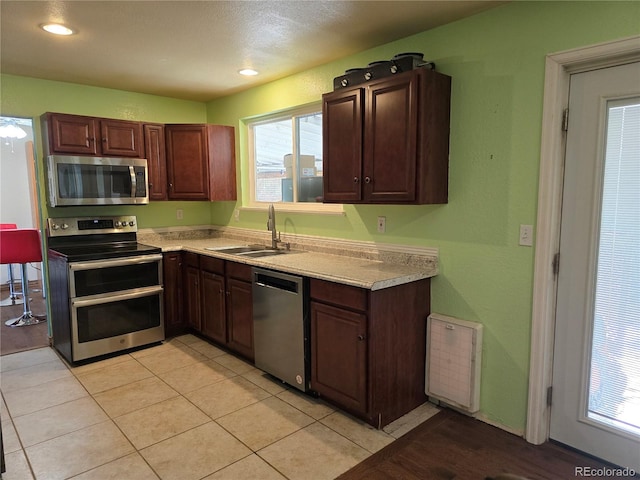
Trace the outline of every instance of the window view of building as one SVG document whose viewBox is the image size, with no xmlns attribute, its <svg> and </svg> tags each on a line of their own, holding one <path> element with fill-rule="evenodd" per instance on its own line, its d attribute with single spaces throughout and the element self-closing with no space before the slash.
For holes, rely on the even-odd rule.
<svg viewBox="0 0 640 480">
<path fill-rule="evenodd" d="M 289 114 L 285 117 L 262 121 L 250 125 L 253 153 L 251 163 L 253 169 L 254 187 L 253 201 L 270 203 L 274 202 L 313 203 L 322 202 L 322 114 L 318 112 L 299 114 Z"/>
</svg>

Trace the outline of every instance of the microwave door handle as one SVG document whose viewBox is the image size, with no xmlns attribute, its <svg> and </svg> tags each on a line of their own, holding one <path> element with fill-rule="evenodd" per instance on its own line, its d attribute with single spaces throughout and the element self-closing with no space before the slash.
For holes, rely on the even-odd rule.
<svg viewBox="0 0 640 480">
<path fill-rule="evenodd" d="M 135 198 L 137 188 L 137 184 L 135 172 L 134 167 L 130 165 L 129 168 L 130 177 L 131 181 L 131 198 Z"/>
</svg>

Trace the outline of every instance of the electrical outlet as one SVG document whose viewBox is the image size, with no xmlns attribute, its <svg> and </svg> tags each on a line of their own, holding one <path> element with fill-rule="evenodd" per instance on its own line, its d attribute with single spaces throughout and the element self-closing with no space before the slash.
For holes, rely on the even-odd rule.
<svg viewBox="0 0 640 480">
<path fill-rule="evenodd" d="M 532 225 L 520 225 L 519 240 L 519 245 L 524 246 L 533 246 L 533 229 Z"/>
<path fill-rule="evenodd" d="M 183 209 L 176 209 L 176 219 L 178 220 L 182 220 L 183 218 Z"/>
<path fill-rule="evenodd" d="M 235 209 L 234 212 L 234 218 L 236 222 L 239 222 L 240 220 L 240 211 L 239 209 Z"/>
<path fill-rule="evenodd" d="M 382 216 L 378 216 L 380 217 L 377 217 L 377 229 L 378 233 L 385 233 L 386 229 L 386 217 Z"/>
</svg>

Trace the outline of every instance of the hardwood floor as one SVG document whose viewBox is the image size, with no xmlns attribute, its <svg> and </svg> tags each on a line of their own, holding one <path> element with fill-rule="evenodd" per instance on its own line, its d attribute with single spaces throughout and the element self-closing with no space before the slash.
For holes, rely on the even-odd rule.
<svg viewBox="0 0 640 480">
<path fill-rule="evenodd" d="M 438 480 L 443 479 L 476 480 L 507 473 L 524 477 L 528 479 L 563 480 L 580 477 L 576 473 L 576 467 L 589 467 L 597 469 L 611 466 L 562 446 L 547 442 L 538 446 L 527 443 L 524 439 L 492 426 L 448 409 L 444 410 L 399 439 L 340 476 L 338 480 Z M 604 475 L 590 478 L 609 478 Z"/>
<path fill-rule="evenodd" d="M 17 305 L 0 307 L 0 317 L 2 322 L 0 325 L 0 355 L 4 355 L 46 346 L 49 344 L 47 322 L 42 322 L 35 325 L 20 327 L 7 327 L 4 321 L 21 316 L 23 312 L 23 304 Z M 30 306 L 32 312 L 39 315 L 46 314 L 46 304 L 41 292 L 32 290 Z M 5 300 L 9 295 L 8 289 L 4 285 L 0 290 L 0 298 Z M 40 287 L 38 283 L 30 282 L 30 288 L 36 290 Z"/>
</svg>

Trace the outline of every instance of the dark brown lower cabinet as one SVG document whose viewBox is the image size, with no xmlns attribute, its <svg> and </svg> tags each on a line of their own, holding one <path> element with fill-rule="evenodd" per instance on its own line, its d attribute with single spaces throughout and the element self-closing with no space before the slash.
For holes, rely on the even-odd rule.
<svg viewBox="0 0 640 480">
<path fill-rule="evenodd" d="M 224 261 L 213 257 L 202 256 L 200 260 L 201 278 L 201 293 L 202 297 L 201 314 L 202 321 L 201 328 L 201 333 L 207 337 L 223 344 L 227 341 L 227 333 L 225 309 L 225 290 Z"/>
<path fill-rule="evenodd" d="M 185 322 L 188 327 L 200 332 L 201 330 L 201 286 L 199 260 L 198 254 L 184 253 L 184 260 L 185 268 L 184 271 L 185 307 L 184 309 L 186 316 Z"/>
<path fill-rule="evenodd" d="M 367 319 L 365 314 L 334 307 L 316 302 L 311 302 L 311 337 L 313 354 L 312 359 L 312 388 L 321 395 L 336 402 L 353 411 L 366 412 L 367 408 L 367 348 L 366 335 Z"/>
<path fill-rule="evenodd" d="M 311 310 L 311 388 L 322 397 L 377 427 L 381 428 L 426 401 L 425 387 L 426 320 L 430 310 L 430 280 L 426 279 L 375 291 L 314 279 L 310 279 Z"/>
<path fill-rule="evenodd" d="M 238 353 L 251 360 L 254 360 L 253 329 L 253 309 L 251 275 L 251 266 L 244 264 L 226 261 L 227 310 L 228 347 Z"/>
<path fill-rule="evenodd" d="M 183 286 L 182 263 L 182 252 L 170 252 L 163 255 L 163 274 L 164 296 L 164 313 L 165 337 L 171 337 L 184 333 L 186 327 L 183 314 Z"/>
<path fill-rule="evenodd" d="M 208 256 L 185 252 L 184 257 L 184 309 L 186 317 L 183 321 L 183 330 L 185 326 L 224 347 L 250 360 L 254 360 L 253 337 L 253 320 L 251 270 L 250 265 L 227 261 Z"/>
</svg>

